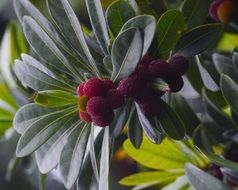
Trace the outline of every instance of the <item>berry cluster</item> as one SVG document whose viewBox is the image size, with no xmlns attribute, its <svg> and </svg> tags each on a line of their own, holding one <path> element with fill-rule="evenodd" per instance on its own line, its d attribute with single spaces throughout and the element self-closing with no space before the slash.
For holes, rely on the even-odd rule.
<svg viewBox="0 0 238 190">
<path fill-rule="evenodd" d="M 131 98 L 139 104 L 144 114 L 148 117 L 154 117 L 160 113 L 160 106 L 161 98 L 165 93 L 166 91 L 173 92 L 179 92 L 183 86 L 183 80 L 182 76 L 187 72 L 189 65 L 187 59 L 180 55 L 177 55 L 169 59 L 168 62 L 163 60 L 153 60 L 149 55 L 145 55 L 134 72 L 128 77 L 120 81 L 118 87 L 110 80 L 101 80 L 97 78 L 92 78 L 83 83 L 80 84 L 77 89 L 77 93 L 79 97 L 78 105 L 81 119 L 86 122 L 93 122 L 96 126 L 104 127 L 110 124 L 114 117 L 113 109 L 119 108 L 124 102 L 125 98 Z M 170 86 L 163 90 L 159 90 L 153 87 L 154 81 L 159 78 L 162 79 Z"/>
<path fill-rule="evenodd" d="M 79 113 L 81 120 L 82 120 L 89 123 L 92 122 L 96 125 L 102 127 L 104 127 L 110 124 L 114 118 L 114 114 L 113 109 L 116 109 L 120 107 L 124 102 L 124 98 L 116 88 L 116 85 L 110 80 L 101 80 L 97 78 L 92 78 L 83 83 L 80 84 L 77 89 L 77 93 L 79 97 L 78 105 L 80 113 Z"/>
<path fill-rule="evenodd" d="M 209 11 L 210 15 L 214 20 L 223 22 L 224 23 L 228 23 L 232 21 L 238 21 L 238 13 L 237 15 L 238 9 L 238 4 L 237 0 L 215 0 L 211 3 Z"/>
<path fill-rule="evenodd" d="M 168 62 L 163 60 L 157 59 L 159 60 L 154 60 L 150 57 L 147 54 L 141 61 L 138 66 L 134 73 L 127 78 L 120 81 L 118 88 L 119 92 L 123 95 L 128 98 L 133 98 L 140 106 L 144 114 L 148 117 L 152 117 L 158 115 L 160 111 L 160 102 L 161 102 L 160 98 L 164 95 L 166 91 L 173 92 L 177 92 L 181 90 L 183 86 L 183 81 L 182 77 L 187 71 L 189 66 L 189 62 L 181 55 L 177 55 L 171 58 Z M 153 87 L 153 83 L 157 78 L 161 78 L 167 83 L 169 84 L 169 88 L 162 91 L 157 90 Z"/>
</svg>

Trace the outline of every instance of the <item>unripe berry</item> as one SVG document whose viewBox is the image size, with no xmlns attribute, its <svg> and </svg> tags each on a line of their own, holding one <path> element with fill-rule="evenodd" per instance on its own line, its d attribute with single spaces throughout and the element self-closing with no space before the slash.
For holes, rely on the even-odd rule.
<svg viewBox="0 0 238 190">
<path fill-rule="evenodd" d="M 178 76 L 181 76 L 185 74 L 188 70 L 189 66 L 189 62 L 184 56 L 180 55 L 176 55 L 172 57 L 171 57 L 168 62 L 172 73 Z"/>
<path fill-rule="evenodd" d="M 115 89 L 116 87 L 116 86 L 113 82 L 112 80 L 103 80 L 104 86 L 105 91 L 107 92 L 111 89 Z"/>
<path fill-rule="evenodd" d="M 86 83 L 81 83 L 77 88 L 77 95 L 79 96 L 83 96 L 84 94 L 84 90 L 83 92 L 84 84 Z"/>
<path fill-rule="evenodd" d="M 80 112 L 79 115 L 81 120 L 87 122 L 88 123 L 92 122 L 92 120 L 89 114 L 85 112 Z"/>
<path fill-rule="evenodd" d="M 148 69 L 151 75 L 155 78 L 159 77 L 163 78 L 167 76 L 170 72 L 169 64 L 166 61 L 162 60 L 155 60 L 151 62 L 150 63 L 148 67 Z"/>
<path fill-rule="evenodd" d="M 149 117 L 153 117 L 158 115 L 159 114 L 161 110 L 160 109 L 160 101 L 156 99 L 157 100 L 151 101 L 149 102 L 144 104 L 140 104 L 141 109 L 145 116 Z"/>
<path fill-rule="evenodd" d="M 113 110 L 109 110 L 111 111 L 109 112 L 105 115 L 100 117 L 93 117 L 92 120 L 95 125 L 101 127 L 105 127 L 112 123 L 112 122 L 114 118 L 114 114 Z"/>
<path fill-rule="evenodd" d="M 220 21 L 224 23 L 226 23 L 230 22 L 232 18 L 230 17 L 232 17 L 233 7 L 233 3 L 231 1 L 227 0 L 227 1 L 222 2 L 219 6 L 217 10 L 217 14 Z"/>
<path fill-rule="evenodd" d="M 96 78 L 93 78 L 89 79 L 89 80 L 85 82 L 83 89 L 84 95 L 86 95 L 89 99 L 96 96 L 104 96 L 105 94 L 104 84 L 100 79 Z"/>
<path fill-rule="evenodd" d="M 132 75 L 134 76 L 131 76 L 126 79 L 121 80 L 118 87 L 119 92 L 124 96 L 129 98 L 133 98 L 137 96 L 137 95 L 140 91 L 140 82 L 136 75 Z"/>
<path fill-rule="evenodd" d="M 78 107 L 80 112 L 86 112 L 86 108 L 88 99 L 87 96 L 80 96 L 78 102 Z"/>
<path fill-rule="evenodd" d="M 96 117 L 101 117 L 106 115 L 111 111 L 111 107 L 110 107 L 108 102 L 105 98 L 98 96 L 94 96 L 96 97 L 91 98 L 87 103 L 86 109 L 88 114 L 93 118 Z"/>
<path fill-rule="evenodd" d="M 218 8 L 223 0 L 216 0 L 212 2 L 209 9 L 209 13 L 212 19 L 215 19 L 213 20 L 219 21 L 219 18 L 217 12 L 218 14 Z"/>
<path fill-rule="evenodd" d="M 120 107 L 124 103 L 124 99 L 123 95 L 118 91 L 120 90 L 112 89 L 108 91 L 107 94 L 106 98 L 109 103 L 111 107 L 111 108 L 116 109 Z"/>
<path fill-rule="evenodd" d="M 180 91 L 183 87 L 184 84 L 183 79 L 181 76 L 176 76 L 174 77 L 173 77 L 169 79 L 166 80 L 166 82 L 168 82 L 170 88 L 170 92 L 174 92 L 173 93 Z"/>
</svg>

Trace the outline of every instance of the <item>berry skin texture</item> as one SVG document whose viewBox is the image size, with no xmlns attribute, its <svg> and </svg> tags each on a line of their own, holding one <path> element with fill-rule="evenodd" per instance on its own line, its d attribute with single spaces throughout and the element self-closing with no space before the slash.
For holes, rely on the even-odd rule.
<svg viewBox="0 0 238 190">
<path fill-rule="evenodd" d="M 111 89 L 116 89 L 116 85 L 114 84 L 112 80 L 103 80 L 104 86 L 105 91 L 107 92 Z"/>
<path fill-rule="evenodd" d="M 227 1 L 222 2 L 219 6 L 217 10 L 217 14 L 220 21 L 224 23 L 227 23 L 231 21 L 232 14 L 233 10 L 232 11 L 233 7 L 233 3 L 231 1 L 227 0 Z"/>
<path fill-rule="evenodd" d="M 87 113 L 85 112 L 80 112 L 79 115 L 81 120 L 87 122 L 88 123 L 92 122 L 91 116 Z"/>
<path fill-rule="evenodd" d="M 124 103 L 124 99 L 123 95 L 118 91 L 120 90 L 112 89 L 108 91 L 107 94 L 106 98 L 110 105 L 112 109 L 116 109 L 120 107 Z"/>
<path fill-rule="evenodd" d="M 94 78 L 93 78 L 89 79 L 89 80 L 85 82 L 83 89 L 84 95 L 88 97 L 89 99 L 96 96 L 104 96 L 105 94 L 104 84 L 100 79 Z"/>
<path fill-rule="evenodd" d="M 86 108 L 87 112 L 92 118 L 92 119 L 96 117 L 102 117 L 106 115 L 112 110 L 110 106 L 109 105 L 108 101 L 104 98 L 99 96 L 96 96 L 92 98 L 87 102 L 87 106 Z"/>
<path fill-rule="evenodd" d="M 78 102 L 78 107 L 80 112 L 86 112 L 86 107 L 88 100 L 87 96 L 80 96 Z"/>
<path fill-rule="evenodd" d="M 147 54 L 145 54 L 143 58 L 141 60 L 139 64 L 140 65 L 147 67 L 148 67 L 149 63 L 154 60 Z"/>
<path fill-rule="evenodd" d="M 84 90 L 83 92 L 84 84 L 86 83 L 81 83 L 77 88 L 77 95 L 79 96 L 83 96 L 84 94 Z"/>
<path fill-rule="evenodd" d="M 178 92 L 183 88 L 184 82 L 182 77 L 180 76 L 178 77 L 176 77 L 168 79 L 166 82 L 168 82 L 170 88 L 170 92 L 173 93 Z"/>
<path fill-rule="evenodd" d="M 129 98 L 133 98 L 137 96 L 139 94 L 140 90 L 140 83 L 138 77 L 136 75 L 132 75 L 134 76 L 131 76 L 126 79 L 121 80 L 118 87 L 119 92 L 124 96 Z"/>
<path fill-rule="evenodd" d="M 111 111 L 109 112 L 105 115 L 100 117 L 96 117 L 92 118 L 93 123 L 97 126 L 101 127 L 105 127 L 112 123 L 112 122 L 114 118 L 114 114 L 113 110 L 109 110 Z"/>
<path fill-rule="evenodd" d="M 155 98 L 157 95 L 157 94 L 153 88 L 151 88 L 153 87 L 147 84 L 141 91 L 135 99 L 136 102 L 140 104 L 143 104 L 155 99 Z"/>
<path fill-rule="evenodd" d="M 189 67 L 189 62 L 184 56 L 180 55 L 177 55 L 170 58 L 168 62 L 172 73 L 178 76 L 182 76 L 183 75 L 188 71 Z"/>
<path fill-rule="evenodd" d="M 170 70 L 169 65 L 166 61 L 162 60 L 155 60 L 151 62 L 150 63 L 148 67 L 149 73 L 155 78 L 159 77 L 163 78 L 167 76 L 168 74 L 169 76 Z"/>
<path fill-rule="evenodd" d="M 141 109 L 145 116 L 149 117 L 153 117 L 159 115 L 161 110 L 160 109 L 160 102 L 157 100 L 153 100 L 155 101 L 151 101 L 145 104 L 140 104 Z"/>
</svg>

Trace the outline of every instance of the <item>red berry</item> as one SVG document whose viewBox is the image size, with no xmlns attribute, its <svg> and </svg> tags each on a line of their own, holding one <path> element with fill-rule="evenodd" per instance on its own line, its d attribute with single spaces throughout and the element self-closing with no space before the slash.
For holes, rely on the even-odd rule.
<svg viewBox="0 0 238 190">
<path fill-rule="evenodd" d="M 228 1 L 224 1 L 221 3 L 220 4 L 217 10 L 217 15 L 220 21 L 224 23 L 229 23 L 232 19 L 233 10 L 234 6 L 232 1 L 226 0 Z"/>
<path fill-rule="evenodd" d="M 143 65 L 138 65 L 138 66 L 133 74 L 133 75 L 137 75 L 136 76 L 140 82 L 141 84 L 142 82 L 141 86 L 142 85 L 144 84 L 142 83 L 146 83 L 151 80 L 152 78 L 149 71 L 147 67 Z"/>
<path fill-rule="evenodd" d="M 87 103 L 86 109 L 88 114 L 93 118 L 96 117 L 101 117 L 106 115 L 111 111 L 111 107 L 110 107 L 108 102 L 105 98 L 98 96 L 94 96 L 96 97 L 91 98 Z"/>
<path fill-rule="evenodd" d="M 165 81 L 168 82 L 170 88 L 170 92 L 176 92 L 180 91 L 183 87 L 184 84 L 183 79 L 181 76 L 175 76 L 177 77 L 173 77 Z"/>
<path fill-rule="evenodd" d="M 144 115 L 148 117 L 152 117 L 157 116 L 160 112 L 160 101 L 156 100 L 143 104 L 140 104 L 140 106 Z"/>
<path fill-rule="evenodd" d="M 111 111 L 106 114 L 106 115 L 99 117 L 93 117 L 92 120 L 95 125 L 100 127 L 104 127 L 108 126 L 112 122 L 114 118 L 114 113 L 112 109 Z"/>
<path fill-rule="evenodd" d="M 211 17 L 212 18 L 217 21 L 219 21 L 218 14 L 218 8 L 223 0 L 216 0 L 212 2 L 209 9 L 209 13 Z"/>
<path fill-rule="evenodd" d="M 143 58 L 141 60 L 139 64 L 140 65 L 142 65 L 148 67 L 149 63 L 153 60 L 152 57 L 151 57 L 147 54 L 145 54 Z"/>
<path fill-rule="evenodd" d="M 84 90 L 83 92 L 84 84 L 86 83 L 81 83 L 77 88 L 77 95 L 79 96 L 83 96 L 84 94 Z"/>
<path fill-rule="evenodd" d="M 181 76 L 185 74 L 188 70 L 189 66 L 189 62 L 184 56 L 180 55 L 176 55 L 169 59 L 169 62 L 168 62 L 172 73 L 178 76 Z"/>
<path fill-rule="evenodd" d="M 163 78 L 167 76 L 170 72 L 169 64 L 166 61 L 162 60 L 155 60 L 153 61 L 149 64 L 148 69 L 150 73 L 154 78 L 158 77 L 162 77 Z"/>
<path fill-rule="evenodd" d="M 113 82 L 112 80 L 103 80 L 104 86 L 104 88 L 106 92 L 110 90 L 111 89 L 115 89 L 116 87 L 116 86 Z"/>
<path fill-rule="evenodd" d="M 157 94 L 153 88 L 148 83 L 141 91 L 135 99 L 136 102 L 142 104 L 148 102 L 148 101 L 156 99 L 157 95 Z"/>
<path fill-rule="evenodd" d="M 80 112 L 79 115 L 81 120 L 87 122 L 88 123 L 92 122 L 91 116 L 87 113 L 85 112 Z"/>
<path fill-rule="evenodd" d="M 89 80 L 85 82 L 83 89 L 84 92 L 84 96 L 85 94 L 89 99 L 96 96 L 104 96 L 105 94 L 104 84 L 100 79 L 96 78 L 93 78 L 89 79 Z"/>
<path fill-rule="evenodd" d="M 120 90 L 112 89 L 108 91 L 106 98 L 112 108 L 115 109 L 119 108 L 124 103 L 124 99 L 123 95 L 118 91 Z"/>
<path fill-rule="evenodd" d="M 140 90 L 140 81 L 136 75 L 132 75 L 134 76 L 131 76 L 126 79 L 121 80 L 118 87 L 119 92 L 126 97 L 130 98 L 134 98 L 135 97 L 139 94 Z"/>
</svg>

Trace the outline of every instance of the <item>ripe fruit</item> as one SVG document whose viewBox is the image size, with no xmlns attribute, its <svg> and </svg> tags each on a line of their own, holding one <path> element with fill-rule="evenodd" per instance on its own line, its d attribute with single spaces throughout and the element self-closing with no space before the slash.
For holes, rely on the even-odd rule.
<svg viewBox="0 0 238 190">
<path fill-rule="evenodd" d="M 159 114 L 160 112 L 160 104 L 159 100 L 155 100 L 144 104 L 140 104 L 141 109 L 145 116 L 149 117 L 153 117 Z"/>
<path fill-rule="evenodd" d="M 154 99 L 155 99 L 155 98 L 157 95 L 155 91 L 152 87 L 151 85 L 147 84 L 147 85 L 143 87 L 145 88 L 142 88 L 140 92 L 135 99 L 136 102 L 142 104 Z"/>
<path fill-rule="evenodd" d="M 79 115 L 81 120 L 87 122 L 88 123 L 92 122 L 92 120 L 89 114 L 85 112 L 80 112 Z"/>
<path fill-rule="evenodd" d="M 100 79 L 96 78 L 93 78 L 89 79 L 89 80 L 85 82 L 83 89 L 84 95 L 86 95 L 89 99 L 96 96 L 104 96 L 105 94 L 104 84 Z"/>
<path fill-rule="evenodd" d="M 77 95 L 79 96 L 83 96 L 84 94 L 84 90 L 83 92 L 84 84 L 86 83 L 81 83 L 77 88 Z"/>
<path fill-rule="evenodd" d="M 172 57 L 171 57 L 168 62 L 169 64 L 170 69 L 172 73 L 178 76 L 182 76 L 183 75 L 187 72 L 189 67 L 189 63 L 187 59 L 184 56 L 180 55 L 176 55 Z"/>
<path fill-rule="evenodd" d="M 140 84 L 139 80 L 136 75 L 133 75 L 131 76 L 126 79 L 124 79 L 120 81 L 118 89 L 120 93 L 126 97 L 130 98 L 134 98 L 139 93 L 140 89 Z"/>
<path fill-rule="evenodd" d="M 219 21 L 219 18 L 217 12 L 218 8 L 223 0 L 216 0 L 212 2 L 209 9 L 209 13 L 211 17 L 212 18 L 217 21 Z"/>
<path fill-rule="evenodd" d="M 143 58 L 141 60 L 139 64 L 140 65 L 142 65 L 148 67 L 149 63 L 153 60 L 148 54 L 145 54 Z"/>
<path fill-rule="evenodd" d="M 93 118 L 96 117 L 102 117 L 106 115 L 112 110 L 110 106 L 109 105 L 108 101 L 104 98 L 99 96 L 94 96 L 96 97 L 91 98 L 87 103 L 86 109 L 88 114 Z"/>
<path fill-rule="evenodd" d="M 233 3 L 231 1 L 227 0 L 228 1 L 225 1 L 221 3 L 220 4 L 217 10 L 217 15 L 220 21 L 226 23 L 230 22 L 232 18 L 231 19 L 232 15 Z"/>
<path fill-rule="evenodd" d="M 106 115 L 99 117 L 93 117 L 92 120 L 95 125 L 101 127 L 105 127 L 109 125 L 113 121 L 114 117 L 114 113 L 111 109 Z"/>
<path fill-rule="evenodd" d="M 109 103 L 111 107 L 111 108 L 116 109 L 120 107 L 124 103 L 124 99 L 123 95 L 118 91 L 120 90 L 112 89 L 108 91 L 107 94 L 106 98 Z"/>
<path fill-rule="evenodd" d="M 168 82 L 170 88 L 170 92 L 174 92 L 173 93 L 180 91 L 183 87 L 184 84 L 183 79 L 181 76 L 175 76 L 171 78 L 165 81 Z"/>
<path fill-rule="evenodd" d="M 170 72 L 169 64 L 166 61 L 162 60 L 155 60 L 151 62 L 150 63 L 148 67 L 149 72 L 154 78 L 158 77 L 162 77 L 162 78 L 167 76 Z"/>
<path fill-rule="evenodd" d="M 86 107 L 88 99 L 86 96 L 80 96 L 78 102 L 78 107 L 80 112 L 86 112 Z"/>
<path fill-rule="evenodd" d="M 104 88 L 106 92 L 111 89 L 115 89 L 116 87 L 116 86 L 113 82 L 112 80 L 103 80 L 104 86 Z"/>
</svg>

